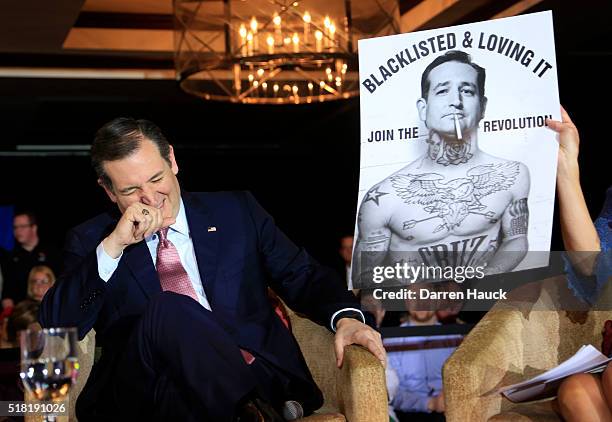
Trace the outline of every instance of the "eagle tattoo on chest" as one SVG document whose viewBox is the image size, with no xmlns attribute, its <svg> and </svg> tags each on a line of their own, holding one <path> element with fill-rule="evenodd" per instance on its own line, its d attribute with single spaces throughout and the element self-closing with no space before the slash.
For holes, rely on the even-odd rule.
<svg viewBox="0 0 612 422">
<path fill-rule="evenodd" d="M 410 174 L 402 174 L 389 177 L 391 184 L 397 194 L 406 204 L 422 206 L 423 210 L 433 216 L 419 220 L 409 220 L 403 223 L 403 230 L 411 229 L 422 222 L 437 218 L 441 219 L 442 223 L 435 228 L 433 234 L 445 229 L 450 231 L 459 226 L 469 214 L 480 215 L 493 224 L 498 221 L 493 211 L 485 212 L 487 207 L 480 202 L 481 199 L 496 192 L 509 190 L 515 183 L 520 170 L 519 163 L 515 161 L 494 164 L 481 165 L 468 169 L 465 177 L 456 178 L 445 182 L 446 177 L 438 173 Z"/>
</svg>

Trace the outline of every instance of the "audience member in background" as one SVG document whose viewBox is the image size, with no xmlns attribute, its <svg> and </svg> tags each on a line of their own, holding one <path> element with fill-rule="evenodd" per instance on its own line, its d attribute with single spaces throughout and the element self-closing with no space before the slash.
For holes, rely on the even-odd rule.
<svg viewBox="0 0 612 422">
<path fill-rule="evenodd" d="M 42 265 L 34 266 L 29 274 L 27 284 L 27 298 L 19 302 L 19 304 L 29 302 L 39 305 L 45 294 L 54 283 L 56 279 L 54 273 L 48 266 Z M 14 311 L 14 306 L 5 306 L 0 313 L 0 326 L 5 323 Z"/>
<path fill-rule="evenodd" d="M 585 202 L 581 187 L 578 161 L 579 145 L 578 131 L 567 113 L 562 108 L 562 122 L 547 121 L 549 127 L 559 133 L 559 147 L 557 182 L 561 227 L 564 245 L 569 254 L 575 269 L 580 272 L 590 274 L 597 271 L 597 261 L 608 260 L 612 244 L 612 187 L 608 189 L 605 205 L 598 219 L 593 224 Z M 558 392 L 558 411 L 567 422 L 612 421 L 612 369 L 609 364 L 602 375 L 584 374 L 573 375 L 562 382 Z M 603 250 L 605 254 L 597 254 Z M 580 252 L 572 255 L 571 252 Z"/>
<path fill-rule="evenodd" d="M 395 369 L 388 365 L 385 369 L 385 373 L 386 383 L 388 395 L 388 406 L 389 422 L 399 422 L 399 418 L 398 418 L 392 405 L 393 400 L 399 389 L 399 378 Z"/>
<path fill-rule="evenodd" d="M 381 327 L 384 318 L 386 314 L 386 310 L 383 306 L 381 300 L 377 299 L 369 292 L 368 293 L 362 292 L 361 301 L 362 309 L 368 311 L 374 316 L 375 320 L 375 324 L 377 329 Z"/>
<path fill-rule="evenodd" d="M 335 265 L 339 273 L 345 281 L 348 288 L 349 283 L 351 267 L 353 246 L 354 237 L 350 234 L 346 234 L 341 236 L 339 240 L 339 247 L 338 252 L 341 259 L 337 266 Z M 360 296 L 360 289 L 351 289 L 354 295 L 359 298 Z"/>
<path fill-rule="evenodd" d="M 45 294 L 53 285 L 56 279 L 55 275 L 52 269 L 45 265 L 40 265 L 32 268 L 28 277 L 27 300 L 33 301 L 37 303 L 40 303 Z"/>
<path fill-rule="evenodd" d="M 483 318 L 487 311 L 483 310 L 479 311 L 473 310 L 463 310 L 464 306 L 469 305 L 469 301 L 457 300 L 450 299 L 448 300 L 442 300 L 436 307 L 436 317 L 441 324 L 466 324 L 476 324 Z M 462 290 L 465 292 L 466 285 L 462 288 L 458 287 L 461 286 L 455 282 L 449 282 L 439 287 L 446 291 L 457 291 Z"/>
<path fill-rule="evenodd" d="M 459 313 L 462 308 L 457 309 L 457 307 L 449 307 L 451 308 L 439 309 L 436 312 L 436 317 L 441 324 L 464 324 L 465 322 L 459 317 Z"/>
<path fill-rule="evenodd" d="M 350 267 L 351 267 L 352 256 L 353 244 L 354 239 L 353 235 L 345 235 L 340 238 L 340 243 L 338 251 L 344 263 L 344 275 L 345 279 L 348 283 Z"/>
<path fill-rule="evenodd" d="M 353 240 L 352 234 L 348 234 L 348 232 L 342 231 L 341 234 L 337 239 L 337 255 L 329 262 L 329 266 L 333 268 L 342 278 L 348 286 L 352 256 Z M 357 296 L 360 290 L 354 290 L 354 292 Z"/>
<path fill-rule="evenodd" d="M 12 314 L 7 318 L 5 318 L 0 327 L 0 401 L 23 401 L 24 397 L 21 382 L 19 375 L 20 369 L 20 358 L 18 332 L 27 329 L 41 329 L 37 321 L 39 305 L 33 302 L 21 302 L 12 309 Z M 23 420 L 21 419 L 6 419 L 9 420 Z M 5 420 L 0 417 L 0 420 Z"/>
<path fill-rule="evenodd" d="M 40 326 L 38 322 L 38 316 L 39 304 L 32 301 L 23 301 L 15 306 L 10 316 L 4 320 L 1 328 L 0 339 L 1 337 L 0 348 L 6 348 L 19 347 L 18 340 L 18 332 L 22 330 L 31 329 L 40 329 Z"/>
<path fill-rule="evenodd" d="M 442 309 L 436 310 L 436 317 L 438 321 L 442 324 L 447 324 L 464 323 L 458 316 L 460 312 L 461 307 L 462 306 L 458 305 L 453 307 Z"/>
<path fill-rule="evenodd" d="M 14 304 L 26 298 L 28 285 L 27 284 L 28 276 L 32 268 L 37 265 L 47 265 L 57 272 L 57 255 L 53 249 L 41 242 L 38 233 L 38 221 L 36 215 L 31 212 L 16 213 L 13 222 L 13 227 L 16 244 L 14 248 L 9 255 L 9 262 L 8 267 L 4 273 L 4 284 L 2 304 L 3 308 L 14 306 Z"/>
<path fill-rule="evenodd" d="M 457 335 L 443 335 L 441 336 L 416 336 L 396 338 L 385 338 L 384 344 L 388 354 L 388 365 L 396 370 L 399 378 L 399 388 L 391 403 L 400 421 L 418 422 L 423 421 L 444 421 L 444 394 L 442 388 L 442 365 L 453 352 L 463 336 Z M 413 300 L 409 311 L 400 326 L 403 327 L 439 324 L 434 310 L 417 310 L 417 301 Z"/>
<path fill-rule="evenodd" d="M 376 328 L 378 329 L 382 327 L 397 327 L 400 323 L 400 317 L 403 311 L 391 310 L 387 310 L 384 302 L 379 299 L 375 299 L 371 290 L 361 290 L 360 295 L 361 305 L 363 309 L 368 311 L 374 316 Z"/>
<path fill-rule="evenodd" d="M 4 282 L 4 275 L 3 271 L 6 271 L 7 266 L 8 262 L 8 253 L 4 248 L 0 247 L 0 297 L 1 299 L 3 290 Z"/>
</svg>

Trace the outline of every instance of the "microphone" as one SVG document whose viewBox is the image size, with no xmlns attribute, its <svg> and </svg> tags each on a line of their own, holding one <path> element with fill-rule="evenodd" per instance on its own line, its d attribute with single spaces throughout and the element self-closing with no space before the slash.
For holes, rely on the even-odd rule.
<svg viewBox="0 0 612 422">
<path fill-rule="evenodd" d="M 282 412 L 283 416 L 287 421 L 291 421 L 299 419 L 304 416 L 304 412 L 302 406 L 299 402 L 292 400 L 288 400 L 290 401 L 285 401 Z"/>
</svg>

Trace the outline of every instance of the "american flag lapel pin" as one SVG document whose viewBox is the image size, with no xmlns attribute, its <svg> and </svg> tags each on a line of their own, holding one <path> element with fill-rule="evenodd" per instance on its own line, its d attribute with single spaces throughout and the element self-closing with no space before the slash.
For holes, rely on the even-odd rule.
<svg viewBox="0 0 612 422">
<path fill-rule="evenodd" d="M 217 230 L 218 229 L 214 226 L 209 226 L 207 231 L 210 232 L 216 232 Z"/>
</svg>

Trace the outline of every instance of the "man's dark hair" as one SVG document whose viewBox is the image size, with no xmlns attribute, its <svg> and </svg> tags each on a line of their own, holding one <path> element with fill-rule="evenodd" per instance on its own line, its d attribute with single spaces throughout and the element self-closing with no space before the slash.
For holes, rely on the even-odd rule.
<svg viewBox="0 0 612 422">
<path fill-rule="evenodd" d="M 477 84 L 481 105 L 481 107 L 485 97 L 485 86 L 486 72 L 484 68 L 472 62 L 470 54 L 457 50 L 451 50 L 442 55 L 435 58 L 425 69 L 422 75 L 421 84 L 421 97 L 427 99 L 430 87 L 429 75 L 432 70 L 444 63 L 453 61 L 467 64 L 474 68 L 477 73 Z"/>
<path fill-rule="evenodd" d="M 140 148 L 140 144 L 143 140 L 148 139 L 156 145 L 162 157 L 170 164 L 170 145 L 158 126 L 147 120 L 121 117 L 112 120 L 101 127 L 96 133 L 91 149 L 91 161 L 94 169 L 102 184 L 107 188 L 112 190 L 112 184 L 109 178 L 104 171 L 103 163 L 107 161 L 113 161 L 122 159 L 134 153 Z"/>
<path fill-rule="evenodd" d="M 38 223 L 38 219 L 35 213 L 31 211 L 27 210 L 20 210 L 16 212 L 15 211 L 14 217 L 20 216 L 24 215 L 28 217 L 30 225 L 37 225 Z"/>
</svg>

